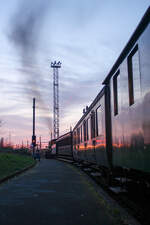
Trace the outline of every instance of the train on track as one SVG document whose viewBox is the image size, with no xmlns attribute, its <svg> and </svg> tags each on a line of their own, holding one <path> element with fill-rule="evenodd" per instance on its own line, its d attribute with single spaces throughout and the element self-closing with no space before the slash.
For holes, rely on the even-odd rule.
<svg viewBox="0 0 150 225">
<path fill-rule="evenodd" d="M 103 82 L 103 87 L 90 106 L 85 109 L 83 115 L 73 129 L 73 131 L 63 135 L 56 140 L 55 141 L 55 151 L 52 153 L 61 156 L 72 157 L 75 161 L 86 162 L 90 164 L 97 165 L 105 174 L 124 177 L 136 182 L 142 183 L 145 185 L 150 185 L 150 24 L 150 7 L 149 7 L 136 29 Z"/>
</svg>

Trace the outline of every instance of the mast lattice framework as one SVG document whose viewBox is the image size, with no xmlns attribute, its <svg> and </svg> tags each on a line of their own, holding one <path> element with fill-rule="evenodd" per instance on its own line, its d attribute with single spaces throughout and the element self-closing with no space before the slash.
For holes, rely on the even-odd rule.
<svg viewBox="0 0 150 225">
<path fill-rule="evenodd" d="M 55 62 L 51 62 L 51 68 L 53 68 L 53 131 L 54 139 L 59 137 L 59 74 L 58 69 L 61 68 L 61 64 L 59 60 L 59 62 L 53 61 Z"/>
</svg>

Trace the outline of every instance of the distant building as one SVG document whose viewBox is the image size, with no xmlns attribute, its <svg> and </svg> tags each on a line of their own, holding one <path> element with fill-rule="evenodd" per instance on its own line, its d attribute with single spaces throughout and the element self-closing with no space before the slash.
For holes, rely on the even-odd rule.
<svg viewBox="0 0 150 225">
<path fill-rule="evenodd" d="M 4 138 L 2 137 L 0 141 L 0 148 L 3 148 L 4 146 Z"/>
</svg>

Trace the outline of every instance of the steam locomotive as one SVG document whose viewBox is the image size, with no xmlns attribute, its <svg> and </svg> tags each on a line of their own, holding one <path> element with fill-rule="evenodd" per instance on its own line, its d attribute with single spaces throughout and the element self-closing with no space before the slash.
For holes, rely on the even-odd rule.
<svg viewBox="0 0 150 225">
<path fill-rule="evenodd" d="M 150 183 L 150 24 L 150 7 L 149 7 L 136 29 L 103 82 L 103 87 L 90 106 L 85 109 L 83 115 L 74 128 L 73 131 L 63 135 L 56 140 L 56 154 L 61 155 L 72 156 L 75 161 L 82 161 L 96 165 L 104 171 L 110 174 L 116 174 L 120 176 L 125 176 L 133 180 Z"/>
</svg>

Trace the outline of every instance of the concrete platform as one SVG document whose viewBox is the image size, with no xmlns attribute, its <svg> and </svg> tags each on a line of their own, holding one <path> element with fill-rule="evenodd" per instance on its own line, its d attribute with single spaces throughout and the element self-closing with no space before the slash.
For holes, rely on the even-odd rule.
<svg viewBox="0 0 150 225">
<path fill-rule="evenodd" d="M 0 225 L 34 225 L 32 224 L 41 225 L 113 225 L 114 223 L 100 203 L 98 198 L 93 189 L 89 186 L 83 173 L 78 172 L 74 167 L 63 162 L 52 159 L 43 159 L 40 163 L 30 170 L 0 185 Z"/>
</svg>

